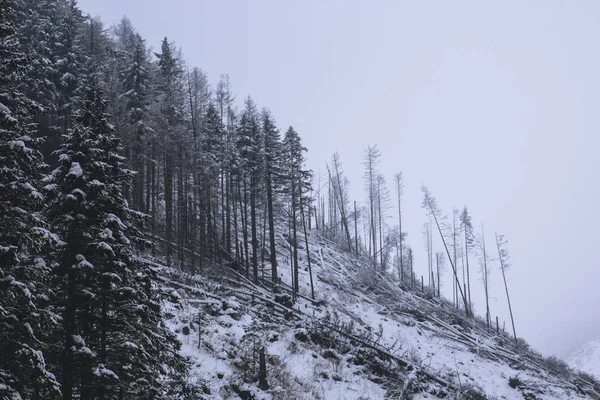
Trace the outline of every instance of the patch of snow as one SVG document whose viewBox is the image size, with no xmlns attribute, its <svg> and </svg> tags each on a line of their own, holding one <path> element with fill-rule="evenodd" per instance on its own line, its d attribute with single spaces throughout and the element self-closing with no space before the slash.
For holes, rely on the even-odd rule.
<svg viewBox="0 0 600 400">
<path fill-rule="evenodd" d="M 576 352 L 568 359 L 568 363 L 571 367 L 593 375 L 598 379 L 600 379 L 600 337 L 585 344 L 581 349 Z"/>
<path fill-rule="evenodd" d="M 72 175 L 76 177 L 80 177 L 83 173 L 83 171 L 79 163 L 77 162 L 72 162 L 71 165 L 69 172 L 67 173 L 67 177 L 68 176 Z"/>
</svg>

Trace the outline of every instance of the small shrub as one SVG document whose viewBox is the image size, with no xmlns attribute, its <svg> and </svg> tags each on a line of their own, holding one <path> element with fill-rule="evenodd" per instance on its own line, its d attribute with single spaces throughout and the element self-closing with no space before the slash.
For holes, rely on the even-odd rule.
<svg viewBox="0 0 600 400">
<path fill-rule="evenodd" d="M 293 341 L 290 341 L 287 347 L 288 351 L 292 354 L 296 354 L 298 351 L 298 346 L 297 342 Z"/>
<path fill-rule="evenodd" d="M 190 334 L 190 330 L 189 326 L 185 325 L 184 327 L 183 325 L 182 331 L 183 335 L 187 335 L 186 336 Z"/>
<path fill-rule="evenodd" d="M 325 349 L 327 350 L 323 351 L 322 356 L 327 359 L 336 360 L 334 361 L 339 361 L 339 358 L 335 351 L 334 351 L 330 349 Z"/>
<path fill-rule="evenodd" d="M 301 342 L 307 343 L 309 340 L 308 334 L 306 330 L 304 329 L 300 329 L 296 331 L 295 336 L 296 340 L 300 341 Z"/>
<path fill-rule="evenodd" d="M 570 373 L 570 370 L 567 364 L 562 360 L 554 356 L 550 356 L 544 360 L 544 364 L 548 370 L 562 377 L 568 377 Z"/>
<path fill-rule="evenodd" d="M 578 371 L 580 372 L 577 372 L 577 378 L 580 380 L 592 385 L 593 386 L 595 390 L 600 390 L 600 383 L 595 377 L 588 373 L 582 371 Z"/>
<path fill-rule="evenodd" d="M 508 383 L 511 388 L 515 389 L 521 385 L 522 383 L 517 375 L 513 377 L 509 377 L 509 379 Z"/>
<path fill-rule="evenodd" d="M 287 294 L 283 294 L 279 295 L 275 295 L 274 301 L 286 307 L 290 308 L 293 306 L 293 302 L 291 296 Z"/>
<path fill-rule="evenodd" d="M 530 350 L 530 346 L 526 341 L 525 339 L 521 338 L 517 338 L 516 348 L 519 352 L 523 353 L 528 351 Z"/>
</svg>

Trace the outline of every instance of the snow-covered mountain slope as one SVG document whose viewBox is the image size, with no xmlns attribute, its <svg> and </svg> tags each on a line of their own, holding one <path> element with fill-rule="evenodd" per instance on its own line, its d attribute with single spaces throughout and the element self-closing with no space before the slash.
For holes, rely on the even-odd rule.
<svg viewBox="0 0 600 400">
<path fill-rule="evenodd" d="M 600 338 L 597 338 L 587 343 L 579 350 L 570 357 L 568 362 L 571 367 L 588 373 L 600 379 Z"/>
<path fill-rule="evenodd" d="M 516 346 L 508 335 L 490 330 L 478 319 L 468 320 L 450 304 L 421 292 L 419 288 L 401 287 L 387 277 L 374 272 L 365 260 L 358 260 L 315 233 L 311 236 L 310 245 L 316 300 L 310 299 L 310 286 L 306 256 L 301 259 L 300 287 L 302 296 L 292 306 L 289 295 L 290 269 L 286 248 L 280 248 L 279 260 L 283 283 L 276 294 L 266 280 L 255 284 L 233 268 L 216 266 L 192 277 L 178 270 L 161 267 L 165 285 L 172 290 L 174 300 L 164 306 L 169 316 L 168 324 L 180 337 L 184 352 L 193 363 L 191 379 L 201 382 L 207 399 L 404 399 L 598 399 L 600 395 L 593 383 L 569 371 L 553 372 L 537 353 Z M 261 348 L 264 350 L 268 388 L 259 389 L 258 380 Z"/>
</svg>

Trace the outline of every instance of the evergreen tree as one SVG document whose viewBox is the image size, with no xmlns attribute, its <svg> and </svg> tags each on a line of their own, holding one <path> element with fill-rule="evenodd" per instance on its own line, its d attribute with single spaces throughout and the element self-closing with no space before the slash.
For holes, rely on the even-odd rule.
<svg viewBox="0 0 600 400">
<path fill-rule="evenodd" d="M 25 398 L 51 398 L 58 394 L 58 385 L 53 374 L 47 371 L 43 353 L 46 349 L 43 329 L 53 329 L 54 315 L 42 308 L 42 302 L 48 298 L 48 268 L 41 251 L 47 250 L 48 240 L 53 238 L 39 214 L 43 197 L 38 189 L 40 168 L 43 162 L 38 149 L 39 141 L 32 138 L 34 131 L 32 120 L 33 112 L 42 110 L 40 106 L 25 96 L 24 76 L 28 73 L 31 59 L 22 49 L 17 34 L 17 22 L 22 20 L 25 10 L 23 2 L 18 0 L 1 0 L 0 5 L 0 227 L 0 324 L 0 398 L 14 399 Z"/>
<path fill-rule="evenodd" d="M 264 109 L 261 116 L 264 141 L 264 177 L 266 189 L 267 201 L 269 232 L 269 249 L 271 268 L 271 281 L 277 284 L 278 280 L 277 261 L 275 235 L 275 209 L 274 205 L 275 199 L 275 194 L 278 190 L 277 186 L 280 180 L 281 174 L 281 162 L 282 152 L 279 129 L 276 126 L 274 119 L 269 110 Z"/>
<path fill-rule="evenodd" d="M 201 230 L 205 240 L 204 245 L 205 250 L 210 255 L 216 254 L 216 247 L 219 241 L 218 235 L 217 216 L 219 212 L 217 207 L 218 201 L 219 181 L 221 162 L 223 155 L 224 144 L 222 142 L 224 129 L 216 107 L 212 103 L 208 106 L 203 126 L 200 152 L 197 156 L 201 171 L 199 178 L 201 193 L 197 198 L 200 203 L 201 223 Z"/>
<path fill-rule="evenodd" d="M 303 215 L 305 206 L 310 208 L 310 201 L 307 195 L 310 189 L 311 171 L 305 169 L 305 159 L 304 154 L 307 150 L 302 144 L 300 137 L 293 127 L 289 127 L 284 136 L 283 145 L 284 152 L 283 163 L 285 170 L 285 191 L 288 196 L 290 204 L 291 234 L 290 242 L 292 246 L 293 276 L 293 282 L 294 294 L 299 292 L 299 277 L 297 228 L 299 214 Z"/>
<path fill-rule="evenodd" d="M 163 139 L 161 145 L 164 157 L 164 173 L 165 231 L 167 265 L 171 265 L 173 251 L 172 244 L 174 233 L 174 190 L 175 168 L 175 156 L 177 141 L 181 128 L 182 116 L 181 101 L 182 93 L 179 86 L 182 72 L 180 68 L 172 46 L 165 36 L 161 45 L 161 53 L 155 54 L 158 59 L 158 76 L 157 99 L 158 110 L 156 114 L 157 120 L 157 126 Z M 153 218 L 156 218 L 156 212 L 153 206 Z M 159 161 L 153 157 L 154 162 Z"/>
<path fill-rule="evenodd" d="M 118 154 L 123 149 L 105 113 L 106 105 L 97 75 L 91 75 L 80 90 L 84 101 L 58 153 L 59 165 L 48 178 L 49 202 L 47 214 L 66 244 L 57 254 L 58 265 L 55 270 L 58 307 L 62 314 L 61 381 L 64 399 L 109 399 L 170 398 L 172 389 L 182 385 L 172 385 L 173 375 L 178 382 L 185 377 L 186 365 L 177 352 L 179 345 L 174 336 L 163 324 L 155 273 L 135 256 L 135 247 L 146 243 L 135 224 L 140 214 L 129 209 L 123 193 L 123 187 L 131 183 L 132 172 L 124 167 L 124 158 Z"/>
<path fill-rule="evenodd" d="M 251 263 L 254 280 L 258 280 L 258 245 L 256 219 L 256 212 L 258 192 L 261 181 L 260 176 L 261 156 L 260 151 L 261 133 L 258 118 L 259 118 L 256 104 L 249 96 L 245 101 L 245 108 L 241 115 L 237 132 L 236 145 L 238 157 L 238 185 L 242 184 L 238 194 L 244 206 L 241 211 L 244 249 L 246 265 L 246 273 L 249 277 L 249 268 Z M 252 256 L 250 258 L 248 244 L 249 240 L 252 248 Z M 248 216 L 248 203 L 250 203 L 250 216 Z"/>
<path fill-rule="evenodd" d="M 121 96 L 125 101 L 124 107 L 126 116 L 125 127 L 128 146 L 126 151 L 131 169 L 138 171 L 133 180 L 132 199 L 131 203 L 137 210 L 146 211 L 149 207 L 148 201 L 144 197 L 145 168 L 146 148 L 149 140 L 148 136 L 153 131 L 148 120 L 149 97 L 150 93 L 149 82 L 150 78 L 148 66 L 147 52 L 144 40 L 137 34 L 132 34 L 133 48 L 128 61 L 128 65 L 124 71 L 121 86 Z"/>
</svg>

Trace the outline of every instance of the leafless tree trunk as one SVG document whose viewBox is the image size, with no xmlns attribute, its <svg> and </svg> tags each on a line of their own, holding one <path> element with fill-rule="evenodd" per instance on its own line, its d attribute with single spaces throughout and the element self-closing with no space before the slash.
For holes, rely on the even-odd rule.
<svg viewBox="0 0 600 400">
<path fill-rule="evenodd" d="M 483 256 L 482 257 L 482 277 L 483 281 L 486 300 L 486 322 L 489 329 L 491 323 L 490 318 L 491 318 L 489 304 L 489 276 L 489 271 L 487 263 L 487 255 L 486 250 L 484 228 L 482 223 L 481 227 L 482 231 L 482 240 L 481 247 Z"/>
<path fill-rule="evenodd" d="M 517 338 L 513 314 L 510 299 L 506 278 L 506 271 L 509 267 L 508 258 L 508 251 L 506 248 L 506 243 L 504 239 L 503 235 L 499 235 L 495 232 L 496 241 L 499 257 L 503 278 L 505 289 L 511 320 L 513 332 L 515 343 L 518 343 Z"/>
<path fill-rule="evenodd" d="M 401 202 L 403 191 L 402 173 L 401 172 L 395 175 L 397 193 L 398 209 L 399 243 L 398 248 L 399 246 L 400 276 L 400 281 L 403 282 L 404 280 L 403 247 L 402 217 L 402 209 Z"/>
<path fill-rule="evenodd" d="M 467 299 L 463 291 L 458 278 L 456 267 L 453 262 L 441 227 L 438 216 L 441 216 L 441 213 L 438 208 L 435 199 L 431 195 L 426 187 L 422 186 L 422 190 L 424 194 L 423 207 L 428 209 L 435 222 L 451 266 L 457 286 L 464 304 L 465 311 L 468 316 L 472 316 L 467 302 Z"/>
</svg>

